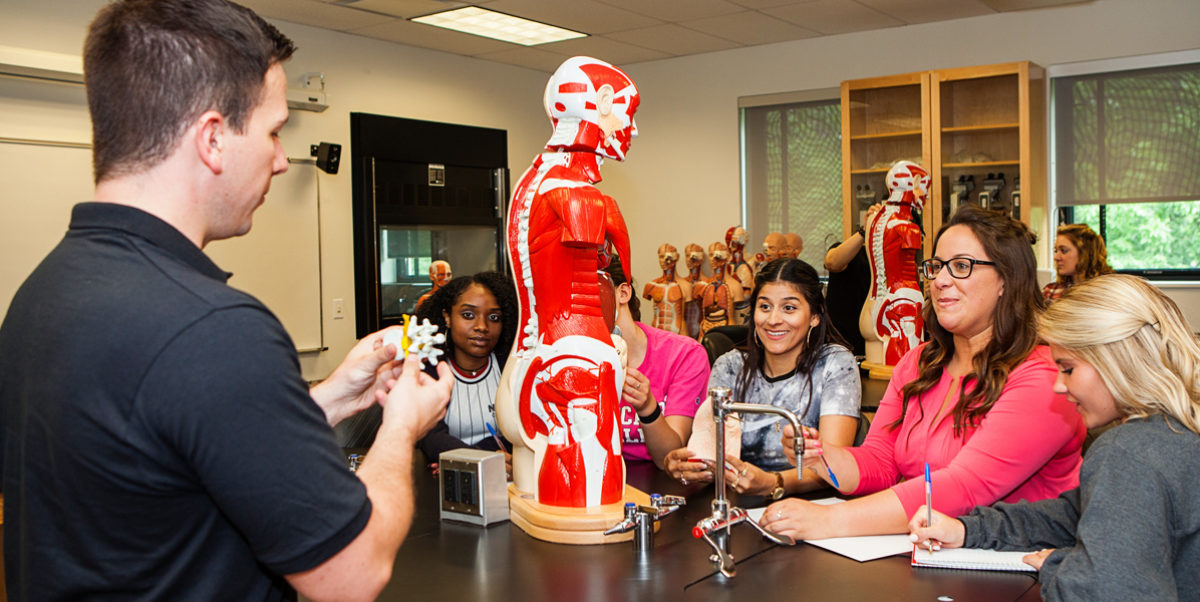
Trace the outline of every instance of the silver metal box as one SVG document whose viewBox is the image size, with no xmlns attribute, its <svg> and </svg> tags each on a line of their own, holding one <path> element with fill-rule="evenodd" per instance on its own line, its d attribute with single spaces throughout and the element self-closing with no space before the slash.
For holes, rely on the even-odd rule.
<svg viewBox="0 0 1200 602">
<path fill-rule="evenodd" d="M 441 453 L 438 462 L 440 500 L 441 498 L 440 518 L 484 526 L 509 519 L 509 511 L 505 463 L 503 453 L 471 449 L 458 449 Z"/>
</svg>

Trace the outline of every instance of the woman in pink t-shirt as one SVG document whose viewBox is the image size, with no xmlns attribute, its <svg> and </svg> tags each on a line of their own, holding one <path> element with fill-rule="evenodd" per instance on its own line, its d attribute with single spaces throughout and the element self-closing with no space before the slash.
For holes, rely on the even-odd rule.
<svg viewBox="0 0 1200 602">
<path fill-rule="evenodd" d="M 693 339 L 640 323 L 640 301 L 633 293 L 632 285 L 626 281 L 619 260 L 615 257 L 605 270 L 613 281 L 617 299 L 616 323 L 627 346 L 627 367 L 619 413 L 622 436 L 622 456 L 629 460 L 653 460 L 661 469 L 667 452 L 683 446 L 691 434 L 693 418 L 697 408 L 705 398 L 709 374 L 707 355 L 702 345 Z"/>
<path fill-rule="evenodd" d="M 923 315 L 931 341 L 908 353 L 897 365 L 865 442 L 858 448 L 822 446 L 815 431 L 807 430 L 804 464 L 829 480 L 821 455 L 838 480 L 842 494 L 865 496 L 828 507 L 790 498 L 770 505 L 761 521 L 764 527 L 802 539 L 907 532 L 907 518 L 925 502 L 924 466 L 930 465 L 934 508 L 953 517 L 994 501 L 1043 500 L 1077 486 L 1085 427 L 1069 402 L 1051 390 L 1057 373 L 1045 347 L 1038 344 L 1034 317 L 1045 305 L 1036 284 L 1033 236 L 1026 226 L 998 212 L 967 204 L 937 233 L 934 257 L 921 265 L 929 288 Z"/>
</svg>

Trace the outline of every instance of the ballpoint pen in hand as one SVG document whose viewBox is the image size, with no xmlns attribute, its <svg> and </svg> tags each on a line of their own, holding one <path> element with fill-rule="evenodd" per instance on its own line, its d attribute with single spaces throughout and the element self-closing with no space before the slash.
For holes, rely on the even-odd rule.
<svg viewBox="0 0 1200 602">
<path fill-rule="evenodd" d="M 932 527 L 932 490 L 930 470 L 928 462 L 926 462 L 924 467 L 925 490 L 927 514 L 927 527 Z M 932 544 L 928 539 L 926 543 L 931 555 L 933 551 Z"/>
<path fill-rule="evenodd" d="M 840 489 L 839 483 L 835 475 L 832 471 L 825 457 L 822 452 L 821 459 L 827 471 L 829 477 L 832 484 L 835 488 Z"/>
<path fill-rule="evenodd" d="M 485 423 L 488 430 L 496 443 L 498 447 L 499 451 L 507 453 L 508 451 L 504 445 L 501 439 L 497 433 L 494 427 L 489 423 Z"/>
</svg>

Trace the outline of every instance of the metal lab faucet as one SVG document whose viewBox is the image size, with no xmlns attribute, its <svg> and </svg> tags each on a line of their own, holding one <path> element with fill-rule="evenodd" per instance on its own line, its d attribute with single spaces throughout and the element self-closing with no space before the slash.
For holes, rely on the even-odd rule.
<svg viewBox="0 0 1200 602">
<path fill-rule="evenodd" d="M 641 506 L 632 502 L 626 503 L 624 509 L 625 515 L 623 520 L 616 525 L 605 531 L 603 535 L 610 535 L 635 530 L 634 539 L 634 552 L 647 552 L 653 548 L 654 523 L 686 504 L 685 497 L 653 493 L 650 497 L 651 506 Z"/>
<path fill-rule="evenodd" d="M 729 551 L 729 537 L 732 527 L 739 523 L 748 523 L 761 532 L 764 537 L 780 545 L 794 545 L 795 541 L 789 536 L 778 534 L 764 528 L 749 518 L 747 511 L 741 508 L 730 506 L 726 497 L 725 484 L 725 472 L 722 467 L 725 456 L 725 422 L 729 414 L 737 412 L 746 413 L 775 414 L 789 421 L 795 432 L 794 445 L 797 461 L 797 475 L 802 477 L 802 465 L 800 461 L 804 452 L 804 440 L 799 420 L 793 412 L 773 406 L 761 404 L 733 403 L 730 389 L 726 387 L 712 387 L 709 392 L 715 425 L 715 459 L 718 467 L 713 470 L 715 489 L 714 499 L 712 503 L 712 515 L 698 522 L 693 531 L 694 537 L 703 539 L 713 548 L 714 553 L 710 558 L 725 577 L 734 577 L 736 573 L 734 558 Z"/>
</svg>

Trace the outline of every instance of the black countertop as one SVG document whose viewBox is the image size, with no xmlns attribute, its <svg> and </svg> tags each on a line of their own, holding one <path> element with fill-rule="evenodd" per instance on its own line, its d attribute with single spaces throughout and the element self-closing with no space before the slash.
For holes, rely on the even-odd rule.
<svg viewBox="0 0 1200 602">
<path fill-rule="evenodd" d="M 1037 583 L 1029 574 L 912 568 L 906 555 L 863 563 L 802 543 L 792 547 L 774 545 L 747 524 L 734 527 L 730 548 L 738 565 L 736 578 L 723 578 L 709 561 L 710 547 L 690 534 L 693 525 L 711 512 L 712 486 L 680 485 L 647 462 L 627 462 L 628 482 L 650 493 L 685 495 L 689 505 L 663 519 L 652 550 L 644 560 L 635 557 L 632 542 L 582 546 L 548 543 L 533 538 L 507 521 L 486 528 L 439 520 L 438 481 L 419 461 L 415 470 L 416 512 L 410 533 L 399 552 L 392 580 L 378 600 L 520 600 L 524 601 L 691 600 L 713 601 L 791 599 L 840 600 L 923 600 L 992 601 L 1039 601 Z M 762 504 L 762 498 L 731 495 L 731 501 L 750 507 Z"/>
</svg>

